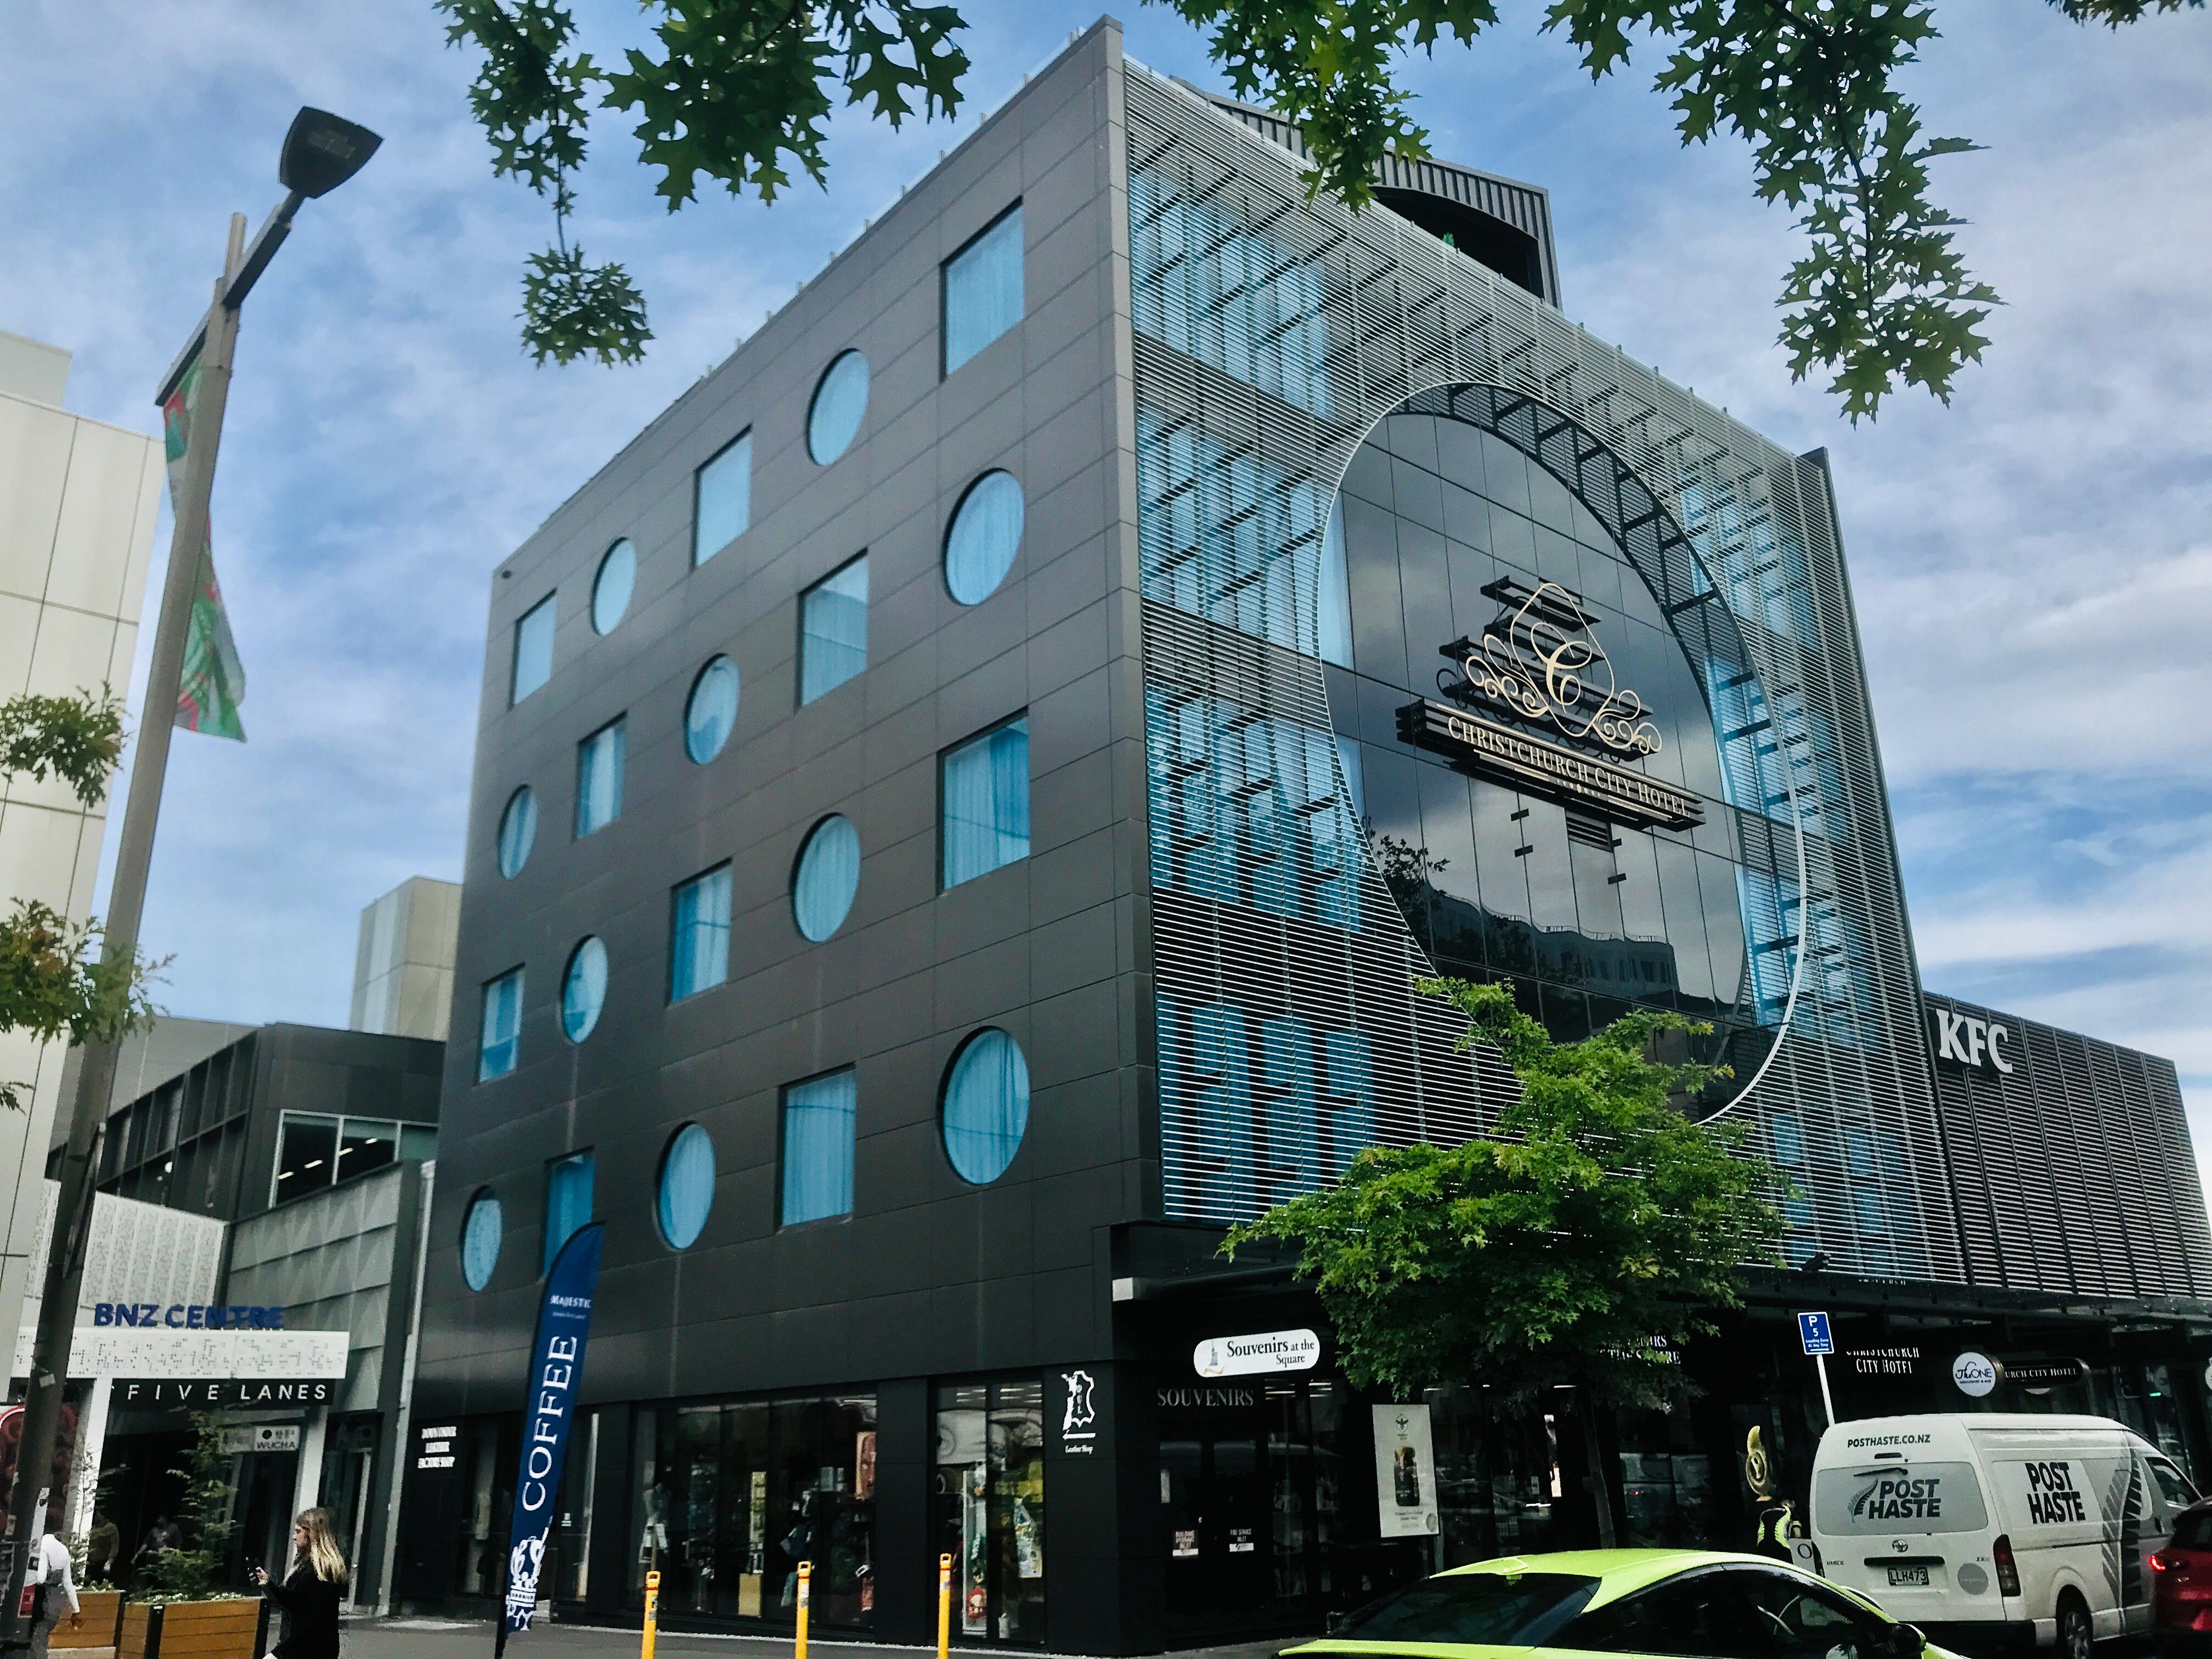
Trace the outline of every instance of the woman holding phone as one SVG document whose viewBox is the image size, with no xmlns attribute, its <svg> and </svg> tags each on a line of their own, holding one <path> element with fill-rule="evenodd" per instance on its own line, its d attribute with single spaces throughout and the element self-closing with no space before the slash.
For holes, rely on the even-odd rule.
<svg viewBox="0 0 2212 1659">
<path fill-rule="evenodd" d="M 347 1577 L 346 1565 L 335 1540 L 330 1512 L 320 1507 L 303 1510 L 295 1519 L 293 1534 L 295 1565 L 283 1586 L 273 1583 L 266 1570 L 256 1565 L 250 1577 L 284 1615 L 284 1637 L 272 1650 L 273 1659 L 337 1659 L 339 1653 L 339 1607 Z"/>
</svg>

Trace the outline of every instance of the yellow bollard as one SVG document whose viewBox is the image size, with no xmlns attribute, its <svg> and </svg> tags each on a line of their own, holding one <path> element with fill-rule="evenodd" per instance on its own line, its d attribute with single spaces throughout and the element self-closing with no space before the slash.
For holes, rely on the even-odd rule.
<svg viewBox="0 0 2212 1659">
<path fill-rule="evenodd" d="M 811 1561 L 800 1561 L 797 1566 L 796 1625 L 794 1659 L 806 1659 L 807 1649 L 811 1565 Z"/>
<path fill-rule="evenodd" d="M 641 1652 L 641 1659 L 654 1659 L 657 1637 L 657 1602 L 660 1576 L 659 1571 L 649 1571 L 646 1576 Z"/>
<path fill-rule="evenodd" d="M 937 1652 L 939 1659 L 949 1659 L 953 1555 L 943 1553 L 939 1560 Z"/>
</svg>

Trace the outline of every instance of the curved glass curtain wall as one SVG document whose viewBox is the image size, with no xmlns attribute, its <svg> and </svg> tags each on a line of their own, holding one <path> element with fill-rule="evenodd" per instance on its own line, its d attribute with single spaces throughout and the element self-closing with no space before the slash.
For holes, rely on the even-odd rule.
<svg viewBox="0 0 2212 1659">
<path fill-rule="evenodd" d="M 1018 481 L 1003 469 L 983 473 L 965 492 L 955 511 L 945 543 L 945 574 L 948 591 L 958 603 L 973 605 L 991 595 L 1005 579 L 1018 551 L 1024 520 L 1024 498 Z"/>
<path fill-rule="evenodd" d="M 1024 1135 L 1030 1109 L 1030 1079 L 1025 1058 L 1015 1040 L 1006 1031 L 992 1027 L 976 1034 L 963 1046 L 946 1077 L 941 1109 L 943 1134 L 948 1158 L 961 1178 L 977 1186 L 997 1180 L 1009 1166 Z"/>
<path fill-rule="evenodd" d="M 498 868 L 503 878 L 513 878 L 525 867 L 534 845 L 538 820 L 538 811 L 532 790 L 526 785 L 516 788 L 503 809 L 497 835 L 496 851 Z"/>
<path fill-rule="evenodd" d="M 711 1138 L 702 1127 L 694 1122 L 679 1129 L 669 1142 L 662 1160 L 656 1209 L 659 1228 L 665 1242 L 678 1251 L 689 1248 L 701 1234 L 711 1209 L 714 1180 L 714 1154 Z"/>
<path fill-rule="evenodd" d="M 636 567 L 635 550 L 627 538 L 617 540 L 604 555 L 593 581 L 590 616 L 595 632 L 603 636 L 613 630 L 626 612 L 634 591 Z"/>
<path fill-rule="evenodd" d="M 718 654 L 701 669 L 688 696 L 684 720 L 685 752 L 695 763 L 704 764 L 713 760 L 726 744 L 733 728 L 741 694 L 738 670 L 729 658 Z"/>
<path fill-rule="evenodd" d="M 472 1291 L 481 1291 L 487 1287 L 498 1261 L 503 1237 L 503 1214 L 497 1195 L 488 1189 L 478 1193 L 471 1201 L 463 1223 L 460 1255 L 464 1279 Z"/>
<path fill-rule="evenodd" d="M 563 979 L 562 1017 L 563 1032 L 572 1043 L 581 1043 L 595 1028 L 603 1008 L 608 983 L 608 956 L 603 942 L 594 935 L 580 942 L 572 953 Z"/>
<path fill-rule="evenodd" d="M 811 457 L 817 465 L 827 465 L 841 457 L 856 437 L 865 417 L 870 384 L 870 371 L 866 358 L 857 350 L 849 349 L 840 354 L 828 367 L 818 383 L 809 410 L 808 445 Z"/>
<path fill-rule="evenodd" d="M 1656 591 L 1706 706 L 1727 811 L 1706 814 L 1747 875 L 1734 896 L 1746 942 L 1739 1041 L 1767 1049 L 1796 957 L 1804 962 L 1791 1030 L 1759 1097 L 1764 1151 L 1808 1193 L 1792 1210 L 1792 1259 L 1817 1247 L 1850 1270 L 1949 1277 L 1962 1270 L 1938 1215 L 1942 1174 L 1911 955 L 1825 480 L 1816 459 L 1789 456 L 1463 260 L 1382 218 L 1301 200 L 1291 162 L 1134 67 L 1130 70 L 1132 273 L 1155 880 L 1173 843 L 1159 837 L 1186 779 L 1214 770 L 1213 738 L 1169 753 L 1170 718 L 1198 695 L 1224 703 L 1223 733 L 1263 720 L 1331 736 L 1347 652 L 1323 643 L 1332 567 L 1308 550 L 1328 544 L 1326 491 L 1374 422 L 1422 381 L 1460 368 L 1462 407 L 1431 409 L 1493 432 L 1564 483 Z M 1301 936 L 1324 907 L 1299 886 L 1275 884 L 1273 913 L 1212 908 L 1255 902 L 1246 868 L 1200 853 L 1190 833 L 1192 887 L 1161 886 L 1160 1093 L 1168 1213 L 1228 1220 L 1297 1188 L 1274 1152 L 1318 1137 L 1328 1167 L 1330 1103 L 1300 1092 L 1321 1066 L 1319 1025 L 1349 1021 L 1348 1040 L 1376 1036 L 1364 1099 L 1382 1139 L 1443 1139 L 1478 1131 L 1510 1082 L 1454 1066 L 1449 1019 L 1402 989 L 1410 963 L 1387 883 L 1366 860 L 1360 929 Z M 1296 1031 L 1268 1055 L 1259 1009 L 1279 1005 L 1286 946 Z M 1336 767 L 1337 794 L 1358 799 L 1364 783 L 1352 744 Z M 1797 891 L 1792 795 L 1805 837 L 1807 887 Z M 1232 775 L 1210 793 L 1239 830 Z M 1220 638 L 1219 629 L 1287 647 L 1272 655 Z"/>
<path fill-rule="evenodd" d="M 811 831 L 798 860 L 793 883 L 793 904 L 795 925 L 805 938 L 816 943 L 833 936 L 848 915 L 856 893 L 860 860 L 859 833 L 849 820 L 840 814 L 823 820 Z"/>
</svg>

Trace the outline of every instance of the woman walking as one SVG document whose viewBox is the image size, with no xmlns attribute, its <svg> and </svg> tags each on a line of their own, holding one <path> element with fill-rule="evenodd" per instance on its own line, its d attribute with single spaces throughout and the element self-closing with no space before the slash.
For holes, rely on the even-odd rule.
<svg viewBox="0 0 2212 1659">
<path fill-rule="evenodd" d="M 339 1607 L 347 1576 L 346 1565 L 335 1540 L 329 1510 L 318 1507 L 302 1511 L 295 1519 L 293 1534 L 295 1565 L 283 1586 L 275 1585 L 264 1568 L 253 1568 L 252 1580 L 284 1614 L 284 1638 L 272 1650 L 273 1659 L 337 1659 L 339 1653 Z"/>
</svg>

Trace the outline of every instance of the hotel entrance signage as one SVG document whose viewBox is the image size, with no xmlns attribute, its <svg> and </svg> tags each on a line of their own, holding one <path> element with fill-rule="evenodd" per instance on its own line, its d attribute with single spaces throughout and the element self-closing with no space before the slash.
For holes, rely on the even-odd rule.
<svg viewBox="0 0 2212 1659">
<path fill-rule="evenodd" d="M 1439 650 L 1455 666 L 1437 676 L 1443 702 L 1424 699 L 1399 709 L 1400 739 L 1436 751 L 1517 788 L 1588 806 L 1611 820 L 1639 827 L 1691 828 L 1705 822 L 1704 806 L 1695 793 L 1620 763 L 1659 752 L 1662 739 L 1638 693 L 1617 684 L 1611 663 L 1591 631 L 1595 618 L 1575 593 L 1549 581 L 1533 587 L 1508 577 L 1481 590 L 1504 607 L 1478 642 L 1462 637 Z M 1525 725 L 1548 726 L 1567 741 L 1557 741 L 1488 719 L 1476 710 L 1498 713 Z"/>
</svg>

